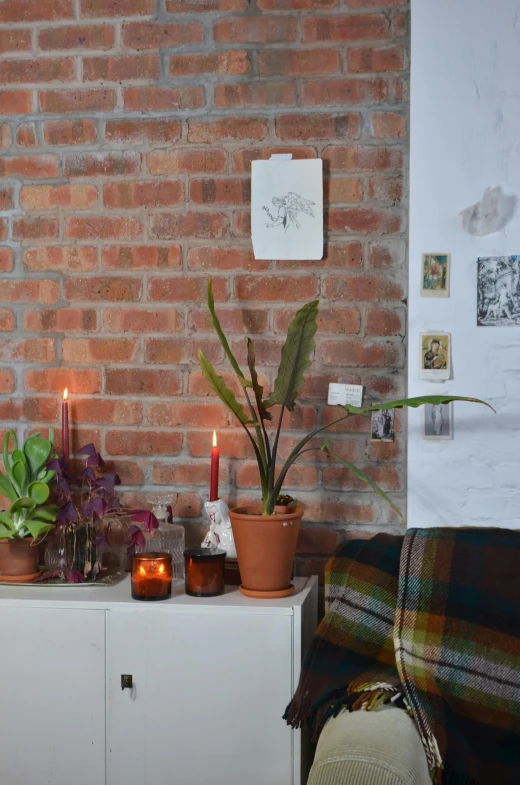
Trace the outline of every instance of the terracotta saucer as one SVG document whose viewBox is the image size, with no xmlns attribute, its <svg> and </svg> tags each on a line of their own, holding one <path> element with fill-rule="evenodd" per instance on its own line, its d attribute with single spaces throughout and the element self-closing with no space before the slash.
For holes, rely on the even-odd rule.
<svg viewBox="0 0 520 785">
<path fill-rule="evenodd" d="M 0 575 L 0 582 L 5 583 L 28 583 L 33 581 L 41 575 L 41 571 L 31 574 L 14 576 L 4 575 Z"/>
<path fill-rule="evenodd" d="M 284 589 L 275 591 L 270 591 L 250 590 L 240 585 L 240 592 L 248 597 L 260 599 L 277 599 L 287 597 L 293 594 L 295 590 L 295 586 L 291 584 L 290 586 Z"/>
</svg>

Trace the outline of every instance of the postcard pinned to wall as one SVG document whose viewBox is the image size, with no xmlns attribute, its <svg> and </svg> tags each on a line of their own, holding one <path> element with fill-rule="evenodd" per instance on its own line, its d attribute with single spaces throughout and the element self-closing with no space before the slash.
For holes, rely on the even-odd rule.
<svg viewBox="0 0 520 785">
<path fill-rule="evenodd" d="M 323 256 L 323 165 L 321 159 L 303 160 L 282 160 L 275 158 L 268 161 L 252 161 L 251 227 L 255 259 L 270 260 L 321 260 Z"/>
<path fill-rule="evenodd" d="M 450 285 L 450 269 L 451 259 L 450 254 L 444 253 L 424 253 L 422 257 L 421 286 L 421 297 L 449 297 Z"/>
<path fill-rule="evenodd" d="M 451 371 L 451 334 L 443 332 L 429 332 L 420 334 L 420 371 L 419 378 L 423 380 L 432 381 L 445 381 L 450 379 Z"/>
<path fill-rule="evenodd" d="M 424 420 L 423 439 L 435 441 L 450 440 L 453 438 L 453 404 L 441 404 L 437 405 L 427 404 L 423 407 L 424 415 Z"/>
<path fill-rule="evenodd" d="M 395 410 L 380 410 L 378 411 L 373 411 L 371 417 L 371 439 L 374 441 L 394 441 L 395 437 Z"/>
<path fill-rule="evenodd" d="M 505 256 L 483 257 L 477 259 L 478 270 L 477 289 L 477 326 L 511 326 L 520 325 L 520 256 L 516 255 Z"/>
</svg>

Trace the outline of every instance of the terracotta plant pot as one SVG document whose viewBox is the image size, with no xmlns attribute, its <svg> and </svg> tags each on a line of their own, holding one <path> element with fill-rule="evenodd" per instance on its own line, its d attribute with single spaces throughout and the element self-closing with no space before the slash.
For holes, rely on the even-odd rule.
<svg viewBox="0 0 520 785">
<path fill-rule="evenodd" d="M 236 547 L 242 583 L 239 589 L 247 596 L 262 598 L 276 598 L 288 596 L 295 591 L 290 581 L 303 510 L 298 509 L 285 513 L 274 514 L 269 516 L 262 515 L 260 507 L 252 507 L 235 507 L 229 512 Z"/>
<path fill-rule="evenodd" d="M 0 581 L 21 582 L 27 582 L 32 580 L 39 576 L 38 563 L 40 552 L 39 547 L 33 546 L 33 537 L 21 539 L 17 538 L 13 539 L 0 539 Z"/>
</svg>

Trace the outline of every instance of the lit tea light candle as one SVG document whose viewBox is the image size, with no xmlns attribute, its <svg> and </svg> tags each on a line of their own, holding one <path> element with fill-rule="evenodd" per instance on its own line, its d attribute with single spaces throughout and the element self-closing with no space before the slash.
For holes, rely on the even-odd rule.
<svg viewBox="0 0 520 785">
<path fill-rule="evenodd" d="M 213 435 L 213 445 L 211 453 L 210 487 L 210 501 L 216 501 L 218 498 L 219 465 L 220 450 L 217 446 L 216 432 L 214 430 Z"/>
<path fill-rule="evenodd" d="M 171 596 L 172 573 L 172 557 L 169 553 L 157 552 L 145 552 L 133 556 L 131 580 L 133 599 L 151 601 L 166 599 Z"/>
<path fill-rule="evenodd" d="M 69 463 L 70 457 L 69 430 L 69 418 L 68 395 L 68 390 L 66 387 L 63 394 L 62 409 L 62 446 L 63 456 L 66 462 Z"/>
</svg>

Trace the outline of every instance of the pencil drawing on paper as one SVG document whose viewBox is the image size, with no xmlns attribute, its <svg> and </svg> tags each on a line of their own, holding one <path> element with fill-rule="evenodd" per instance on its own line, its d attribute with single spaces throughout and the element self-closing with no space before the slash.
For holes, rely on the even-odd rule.
<svg viewBox="0 0 520 785">
<path fill-rule="evenodd" d="M 312 207 L 316 203 L 304 198 L 294 192 L 290 192 L 285 196 L 272 198 L 272 204 L 278 209 L 275 216 L 266 205 L 262 207 L 270 221 L 266 223 L 266 227 L 270 228 L 282 226 L 286 232 L 291 226 L 297 229 L 301 229 L 301 225 L 298 220 L 298 214 L 302 213 L 313 218 L 315 217 Z"/>
</svg>

